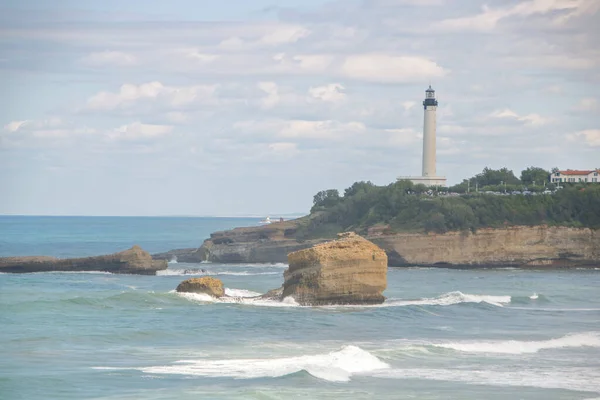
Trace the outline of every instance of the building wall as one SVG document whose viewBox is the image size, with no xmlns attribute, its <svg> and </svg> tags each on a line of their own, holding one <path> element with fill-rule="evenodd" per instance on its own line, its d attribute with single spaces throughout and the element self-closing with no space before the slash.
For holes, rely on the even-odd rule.
<svg viewBox="0 0 600 400">
<path fill-rule="evenodd" d="M 550 182 L 555 183 L 600 183 L 600 171 L 591 171 L 586 174 L 578 174 L 566 173 L 566 171 L 560 171 L 556 173 L 552 173 L 550 177 Z"/>
</svg>

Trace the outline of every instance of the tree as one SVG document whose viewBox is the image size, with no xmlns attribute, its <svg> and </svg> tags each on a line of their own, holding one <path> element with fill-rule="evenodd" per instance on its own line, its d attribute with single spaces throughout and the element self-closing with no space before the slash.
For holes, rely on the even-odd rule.
<svg viewBox="0 0 600 400">
<path fill-rule="evenodd" d="M 515 176 L 512 170 L 508 170 L 506 167 L 496 170 L 485 167 L 481 173 L 476 175 L 474 178 L 478 183 L 480 187 L 484 186 L 506 184 L 519 184 L 520 180 Z M 475 183 L 472 180 L 471 183 Z"/>
<path fill-rule="evenodd" d="M 549 180 L 550 172 L 542 168 L 536 167 L 531 166 L 521 172 L 521 180 L 523 184 L 528 185 L 535 183 L 537 185 L 543 185 L 543 182 L 547 182 Z"/>
<path fill-rule="evenodd" d="M 325 207 L 329 207 L 334 205 L 338 203 L 340 199 L 339 193 L 337 189 L 328 189 L 330 190 L 321 191 L 316 194 L 313 198 L 313 206 L 316 207 L 322 206 Z"/>
</svg>

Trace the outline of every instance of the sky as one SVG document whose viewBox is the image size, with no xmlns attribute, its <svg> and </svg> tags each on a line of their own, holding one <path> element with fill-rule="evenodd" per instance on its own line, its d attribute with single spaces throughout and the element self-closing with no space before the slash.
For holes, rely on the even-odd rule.
<svg viewBox="0 0 600 400">
<path fill-rule="evenodd" d="M 567 169 L 600 168 L 600 23 L 600 1 L 596 0 L 220 0 L 153 0 L 5 0 L 0 4 L 0 214 L 51 215 L 271 215 L 309 212 L 315 192 L 327 189 L 343 189 L 360 180 L 386 186 L 399 176 L 420 175 L 421 169 L 424 90 L 431 84 L 438 98 L 437 171 L 452 185 L 487 168 L 512 168 L 517 176 L 528 166 Z"/>
</svg>

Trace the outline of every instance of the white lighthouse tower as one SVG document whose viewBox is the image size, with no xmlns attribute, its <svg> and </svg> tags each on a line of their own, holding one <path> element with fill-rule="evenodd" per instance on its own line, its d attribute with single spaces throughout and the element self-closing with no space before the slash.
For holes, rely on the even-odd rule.
<svg viewBox="0 0 600 400">
<path fill-rule="evenodd" d="M 426 92 L 425 100 L 423 101 L 424 111 L 423 145 L 422 166 L 422 176 L 418 177 L 399 177 L 398 180 L 410 180 L 416 184 L 424 184 L 427 186 L 446 186 L 446 178 L 441 176 L 437 176 L 436 167 L 436 114 L 438 102 L 435 96 L 435 91 L 430 85 Z"/>
</svg>

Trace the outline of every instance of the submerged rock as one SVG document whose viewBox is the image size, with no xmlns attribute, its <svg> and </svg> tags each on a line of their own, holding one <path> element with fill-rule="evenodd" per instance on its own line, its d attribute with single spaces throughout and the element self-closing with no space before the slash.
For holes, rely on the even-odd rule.
<svg viewBox="0 0 600 400">
<path fill-rule="evenodd" d="M 381 304 L 385 299 L 382 293 L 387 288 L 387 255 L 382 249 L 369 241 L 352 232 L 338 234 L 339 239 L 329 242 L 316 245 L 310 248 L 294 252 L 288 255 L 289 268 L 284 272 L 284 282 L 282 294 L 282 298 L 292 296 L 300 305 L 355 304 Z"/>
<path fill-rule="evenodd" d="M 120 252 L 108 255 L 80 258 L 61 259 L 57 258 L 44 256 L 22 257 L 10 257 L 0 258 L 0 272 L 17 273 L 45 272 L 60 271 L 65 272 L 98 271 L 127 274 L 155 275 L 156 271 L 165 269 L 169 266 L 165 260 L 154 260 L 149 253 L 136 245 L 130 249 Z"/>
<path fill-rule="evenodd" d="M 200 278 L 194 278 L 186 280 L 182 282 L 177 286 L 176 291 L 178 292 L 201 293 L 207 294 L 214 297 L 223 297 L 225 293 L 222 281 L 218 279 L 210 277 L 202 277 Z"/>
</svg>

